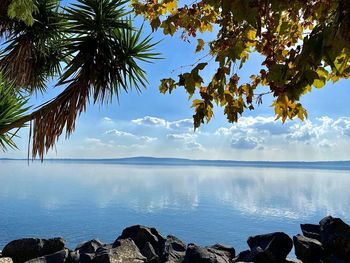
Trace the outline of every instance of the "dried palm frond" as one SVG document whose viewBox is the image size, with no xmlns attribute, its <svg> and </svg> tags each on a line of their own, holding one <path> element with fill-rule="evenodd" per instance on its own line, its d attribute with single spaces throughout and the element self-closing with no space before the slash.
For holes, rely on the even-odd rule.
<svg viewBox="0 0 350 263">
<path fill-rule="evenodd" d="M 56 76 L 60 71 L 60 63 L 66 58 L 60 47 L 62 43 L 62 33 L 64 25 L 64 20 L 61 14 L 58 12 L 59 4 L 58 0 L 37 0 L 37 5 L 38 11 L 33 14 L 35 21 L 31 27 L 22 22 L 17 22 L 12 29 L 9 38 L 5 44 L 6 48 L 0 53 L 0 70 L 4 72 L 5 76 L 12 81 L 19 88 L 32 92 L 36 90 L 44 90 L 47 79 Z"/>
</svg>

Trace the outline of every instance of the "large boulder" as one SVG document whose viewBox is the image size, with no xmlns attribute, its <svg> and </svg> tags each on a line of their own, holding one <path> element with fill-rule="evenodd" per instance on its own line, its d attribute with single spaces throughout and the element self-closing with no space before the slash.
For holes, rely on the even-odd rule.
<svg viewBox="0 0 350 263">
<path fill-rule="evenodd" d="M 136 263 L 142 263 L 147 262 L 147 259 L 142 255 L 132 239 L 121 239 L 114 242 L 113 247 L 106 246 L 98 248 L 96 252 L 96 256 L 93 261 L 95 263 L 113 263 L 117 262 Z"/>
<path fill-rule="evenodd" d="M 163 254 L 163 258 L 164 262 L 171 262 L 178 263 L 182 262 L 185 256 L 186 250 L 186 244 L 174 236 L 170 235 L 168 235 L 166 240 Z"/>
<path fill-rule="evenodd" d="M 291 238 L 286 234 L 282 232 L 275 232 L 267 234 L 254 236 L 248 238 L 247 242 L 250 248 L 254 255 L 254 258 L 267 257 L 274 262 L 284 262 L 287 256 L 291 250 L 293 246 L 293 242 Z"/>
<path fill-rule="evenodd" d="M 319 241 L 321 241 L 320 234 L 320 225 L 312 224 L 300 224 L 300 227 L 304 236 L 310 238 L 315 239 Z"/>
<path fill-rule="evenodd" d="M 276 257 L 270 252 L 269 251 L 265 251 L 261 248 L 260 247 L 256 247 L 251 250 L 246 250 L 239 253 L 237 257 L 232 260 L 232 262 L 236 263 L 243 262 L 265 263 L 269 262 L 270 263 L 283 263 L 286 261 L 277 261 Z"/>
<path fill-rule="evenodd" d="M 59 251 L 64 249 L 65 243 L 62 238 L 43 239 L 33 238 L 26 238 L 12 241 L 6 245 L 3 249 L 2 253 L 3 257 L 11 257 L 15 263 L 20 263 L 39 257 L 46 255 L 52 254 Z"/>
<path fill-rule="evenodd" d="M 139 225 L 134 225 L 123 230 L 122 234 L 118 237 L 116 241 L 114 242 L 113 247 L 115 247 L 115 244 L 121 239 L 128 239 L 128 238 L 132 239 L 135 243 L 139 250 L 142 250 L 148 241 L 151 244 L 158 256 L 161 256 L 163 252 L 165 243 L 165 238 L 160 235 L 158 231 L 154 228 L 151 228 Z"/>
<path fill-rule="evenodd" d="M 65 249 L 52 254 L 41 257 L 39 257 L 25 262 L 27 263 L 65 263 L 68 257 L 69 252 L 67 251 L 69 250 Z"/>
<path fill-rule="evenodd" d="M 74 250 L 79 252 L 79 254 L 88 253 L 95 253 L 97 249 L 103 245 L 101 241 L 97 239 L 94 239 L 89 241 L 81 243 L 75 248 L 76 249 Z"/>
<path fill-rule="evenodd" d="M 328 216 L 320 221 L 320 232 L 321 242 L 323 245 L 327 254 L 333 254 L 349 262 L 350 262 L 350 226 L 348 225 L 339 218 L 335 218 Z"/>
<path fill-rule="evenodd" d="M 230 263 L 234 257 L 234 252 L 230 253 L 228 248 L 220 245 L 218 245 L 210 247 L 200 247 L 194 244 L 189 244 L 186 251 L 185 257 L 183 262 L 186 263 Z M 233 247 L 230 252 L 234 251 Z"/>
<path fill-rule="evenodd" d="M 298 234 L 298 235 L 294 236 L 293 239 L 295 249 L 295 253 L 298 259 L 305 263 L 314 263 L 319 262 L 324 259 L 324 249 L 322 245 L 318 240 L 306 237 L 303 236 Z"/>
<path fill-rule="evenodd" d="M 147 262 L 150 263 L 160 263 L 161 261 L 160 257 L 157 255 L 151 243 L 147 242 L 141 251 L 141 254 L 147 258 Z"/>
</svg>

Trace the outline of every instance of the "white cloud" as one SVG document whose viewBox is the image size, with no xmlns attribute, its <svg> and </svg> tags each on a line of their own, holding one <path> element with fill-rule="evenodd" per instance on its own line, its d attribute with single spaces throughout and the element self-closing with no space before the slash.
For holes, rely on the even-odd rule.
<svg viewBox="0 0 350 263">
<path fill-rule="evenodd" d="M 131 137 L 135 137 L 135 135 L 127 132 L 121 131 L 114 129 L 113 130 L 109 130 L 104 133 L 108 135 L 122 136 Z"/>
<path fill-rule="evenodd" d="M 186 142 L 185 144 L 185 148 L 188 150 L 197 150 L 204 151 L 204 147 L 199 143 L 194 141 L 189 141 L 191 142 Z"/>
<path fill-rule="evenodd" d="M 193 130 L 193 120 L 191 119 L 184 119 L 180 120 L 171 122 L 166 122 L 168 123 L 167 127 L 170 129 L 177 130 L 185 129 L 183 130 Z"/>
<path fill-rule="evenodd" d="M 155 117 L 147 116 L 144 117 L 133 120 L 132 119 L 132 123 L 139 125 L 154 126 L 156 126 L 167 127 L 167 121 L 163 119 Z"/>
<path fill-rule="evenodd" d="M 257 131 L 262 132 L 268 133 L 272 135 L 277 135 L 285 133 L 290 125 L 288 122 L 284 124 L 279 121 L 275 121 L 275 117 L 266 117 L 260 116 L 254 117 L 251 116 L 247 117 L 241 117 L 237 123 L 233 123 L 231 127 L 219 127 L 215 133 L 217 135 L 231 135 L 239 133 L 252 133 Z"/>
<path fill-rule="evenodd" d="M 259 145 L 259 141 L 257 138 L 251 137 L 242 137 L 238 138 L 233 138 L 231 142 L 231 148 L 237 149 L 241 149 L 250 150 L 255 148 Z"/>
<path fill-rule="evenodd" d="M 122 131 L 116 130 L 118 129 L 112 129 L 114 130 L 109 130 L 104 133 L 106 135 L 112 135 L 120 137 L 124 137 L 138 140 L 144 142 L 149 142 L 156 141 L 158 138 L 146 136 L 139 136 L 128 132 Z"/>
<path fill-rule="evenodd" d="M 180 134 L 167 134 L 167 139 L 178 141 L 189 140 L 194 140 L 197 136 L 196 134 L 186 133 L 182 133 Z"/>
<path fill-rule="evenodd" d="M 146 116 L 142 118 L 135 119 L 131 121 L 133 124 L 147 126 L 159 127 L 163 127 L 167 129 L 179 131 L 188 131 L 193 130 L 193 120 L 191 119 L 182 119 L 174 121 L 168 121 L 164 119 L 156 117 L 148 116 Z"/>
</svg>

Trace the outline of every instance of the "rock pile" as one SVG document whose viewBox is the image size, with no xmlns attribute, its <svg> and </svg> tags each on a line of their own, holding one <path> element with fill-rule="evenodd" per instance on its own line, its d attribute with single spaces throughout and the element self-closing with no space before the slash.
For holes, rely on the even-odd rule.
<svg viewBox="0 0 350 263">
<path fill-rule="evenodd" d="M 288 235 L 282 232 L 277 232 L 249 237 L 247 242 L 250 250 L 240 252 L 237 256 L 234 248 L 218 244 L 212 246 L 202 247 L 191 243 L 187 245 L 176 237 L 170 235 L 165 238 L 154 228 L 137 225 L 126 228 L 118 238 L 111 244 L 104 244 L 98 240 L 91 240 L 80 244 L 73 250 L 66 249 L 63 238 L 44 239 L 28 238 L 11 241 L 5 246 L 0 254 L 0 263 L 115 263 L 119 262 L 132 263 L 240 263 L 246 262 L 265 263 L 283 263 L 292 262 L 315 263 L 343 263 L 350 262 L 350 227 L 340 219 L 329 216 L 321 220 L 319 224 L 301 224 L 302 235 L 298 234 L 291 239 Z M 294 245 L 296 259 L 287 259 L 288 256 Z"/>
</svg>

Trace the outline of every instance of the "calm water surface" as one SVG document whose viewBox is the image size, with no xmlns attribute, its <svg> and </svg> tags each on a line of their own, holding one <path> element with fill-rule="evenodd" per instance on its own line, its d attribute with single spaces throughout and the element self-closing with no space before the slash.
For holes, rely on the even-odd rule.
<svg viewBox="0 0 350 263">
<path fill-rule="evenodd" d="M 67 241 L 67 246 L 73 248 L 79 242 L 97 237 L 106 242 L 112 242 L 121 233 L 122 229 L 133 224 L 141 224 L 155 227 L 163 234 L 173 234 L 187 242 L 191 242 L 207 245 L 219 242 L 234 246 L 238 251 L 246 248 L 246 238 L 251 235 L 275 231 L 283 231 L 291 235 L 299 233 L 299 223 L 315 223 L 328 214 L 341 217 L 346 221 L 350 222 L 350 171 L 233 167 L 132 166 L 67 162 L 57 162 L 33 163 L 28 167 L 24 161 L 0 161 L 0 250 L 9 241 L 18 238 L 33 236 L 46 237 L 63 236 Z"/>
</svg>

